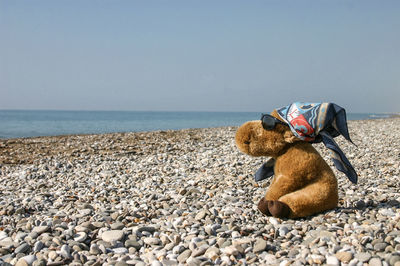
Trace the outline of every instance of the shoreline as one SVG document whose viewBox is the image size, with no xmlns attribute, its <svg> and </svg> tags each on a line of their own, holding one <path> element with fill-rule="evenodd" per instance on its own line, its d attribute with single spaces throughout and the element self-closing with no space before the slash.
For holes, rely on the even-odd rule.
<svg viewBox="0 0 400 266">
<path fill-rule="evenodd" d="M 193 129 L 213 128 L 224 127 L 236 127 L 232 125 L 222 125 L 224 126 L 200 127 L 192 127 L 176 129 L 166 129 L 146 130 L 136 131 L 132 130 L 111 132 L 91 133 L 78 133 L 64 134 L 42 135 L 36 136 L 14 137 L 8 137 L 0 136 L 0 141 L 9 140 L 23 139 L 30 138 L 34 138 L 57 137 L 75 136 L 94 135 L 113 134 L 136 133 L 145 133 L 157 131 L 175 131 Z M 359 119 L 347 120 L 350 121 L 364 121 L 386 119 L 393 119 L 400 118 L 400 114 L 389 113 L 387 114 L 381 113 L 383 114 L 370 114 L 369 113 L 370 117 L 365 119 Z M 353 113 L 353 115 L 359 115 L 359 113 Z M 238 127 L 239 125 L 235 126 Z"/>
<path fill-rule="evenodd" d="M 235 146 L 234 137 L 237 127 L 228 127 L 89 135 L 74 135 L 0 140 L 0 262 L 14 264 L 18 262 L 39 265 L 48 263 L 82 265 L 86 263 L 101 265 L 158 265 L 163 264 L 226 265 L 244 263 L 255 265 L 289 263 L 300 266 L 308 263 L 341 265 L 362 263 L 393 262 L 400 260 L 400 193 L 397 188 L 400 172 L 400 119 L 348 120 L 350 135 L 357 147 L 347 142 L 341 136 L 335 139 L 355 168 L 359 176 L 359 183 L 355 185 L 333 167 L 339 183 L 339 206 L 332 210 L 302 219 L 276 219 L 262 215 L 256 208 L 257 203 L 264 194 L 271 180 L 255 183 L 253 174 L 267 158 L 254 158 L 240 153 Z M 320 143 L 315 146 L 329 165 L 333 165 L 328 151 Z"/>
</svg>

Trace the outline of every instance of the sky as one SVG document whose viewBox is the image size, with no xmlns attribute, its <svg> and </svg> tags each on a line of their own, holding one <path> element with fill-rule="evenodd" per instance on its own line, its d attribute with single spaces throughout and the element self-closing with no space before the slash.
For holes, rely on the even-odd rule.
<svg viewBox="0 0 400 266">
<path fill-rule="evenodd" d="M 114 1 L 48 0 L 0 0 L 0 109 L 91 110 L 195 111 L 215 111 L 264 112 L 296 101 L 319 102 L 333 102 L 353 113 L 367 113 L 400 112 L 400 1 L 339 0 L 269 1 L 202 0 Z"/>
</svg>

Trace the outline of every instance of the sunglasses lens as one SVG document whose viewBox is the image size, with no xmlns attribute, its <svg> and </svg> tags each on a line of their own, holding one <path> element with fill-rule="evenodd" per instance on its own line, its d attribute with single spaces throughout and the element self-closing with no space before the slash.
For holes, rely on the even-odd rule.
<svg viewBox="0 0 400 266">
<path fill-rule="evenodd" d="M 273 129 L 274 128 L 276 123 L 274 118 L 269 116 L 263 116 L 262 119 L 262 125 L 264 129 L 269 130 Z"/>
</svg>

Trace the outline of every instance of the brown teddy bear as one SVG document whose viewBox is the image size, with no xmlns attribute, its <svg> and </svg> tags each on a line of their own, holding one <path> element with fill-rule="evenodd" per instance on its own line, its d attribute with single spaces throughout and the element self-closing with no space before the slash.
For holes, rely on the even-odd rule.
<svg viewBox="0 0 400 266">
<path fill-rule="evenodd" d="M 324 125 L 329 125 L 314 134 L 296 134 L 299 133 L 310 133 L 310 128 L 304 127 L 305 123 L 294 122 L 275 109 L 270 115 L 263 115 L 262 121 L 249 121 L 238 128 L 235 139 L 237 146 L 241 151 L 252 156 L 268 156 L 272 158 L 257 171 L 256 180 L 266 178 L 259 175 L 269 176 L 275 175 L 267 192 L 258 204 L 258 209 L 264 214 L 282 218 L 293 218 L 304 217 L 337 207 L 338 201 L 338 187 L 337 180 L 331 168 L 312 145 L 307 141 L 301 139 L 306 136 L 318 143 L 323 135 L 324 144 L 328 147 L 333 138 L 341 133 L 347 138 L 348 133 L 346 124 L 345 132 L 335 131 L 339 126 L 331 127 L 332 123 L 339 119 L 333 114 L 335 119 L 331 121 L 325 121 Z M 308 108 L 321 106 L 315 104 L 311 106 L 298 103 L 294 108 L 303 111 Z M 339 170 L 346 172 L 341 162 L 348 160 L 338 160 L 334 158 L 335 164 Z M 349 163 L 353 177 L 351 181 L 356 182 L 357 176 Z M 285 114 L 293 117 L 293 113 L 287 108 Z M 302 128 L 303 132 L 293 130 L 292 126 Z M 297 116 L 308 116 L 297 112 Z"/>
</svg>

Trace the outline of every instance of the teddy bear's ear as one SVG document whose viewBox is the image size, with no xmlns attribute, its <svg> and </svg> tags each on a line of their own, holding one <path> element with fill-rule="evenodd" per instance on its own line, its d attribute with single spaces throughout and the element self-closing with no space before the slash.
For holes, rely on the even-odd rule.
<svg viewBox="0 0 400 266">
<path fill-rule="evenodd" d="M 300 140 L 300 139 L 295 136 L 290 130 L 286 130 L 284 133 L 284 138 L 285 142 L 289 143 L 293 143 Z"/>
</svg>

